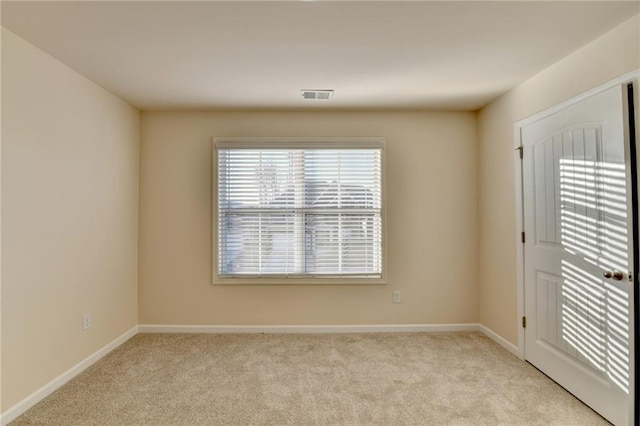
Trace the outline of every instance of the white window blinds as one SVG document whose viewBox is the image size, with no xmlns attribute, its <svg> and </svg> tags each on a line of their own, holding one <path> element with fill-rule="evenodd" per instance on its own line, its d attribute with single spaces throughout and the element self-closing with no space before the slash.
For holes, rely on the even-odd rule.
<svg viewBox="0 0 640 426">
<path fill-rule="evenodd" d="M 382 177 L 381 162 L 382 142 L 346 147 L 334 144 L 317 144 L 304 148 L 297 144 L 296 149 L 276 144 L 217 144 L 218 178 L 218 275 L 222 277 L 301 276 L 341 277 L 346 276 L 380 278 L 382 271 Z"/>
</svg>

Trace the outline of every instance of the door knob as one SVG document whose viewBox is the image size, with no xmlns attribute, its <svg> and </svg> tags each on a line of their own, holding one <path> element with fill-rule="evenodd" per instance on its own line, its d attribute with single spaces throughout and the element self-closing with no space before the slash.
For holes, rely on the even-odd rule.
<svg viewBox="0 0 640 426">
<path fill-rule="evenodd" d="M 624 273 L 619 271 L 603 271 L 603 276 L 608 279 L 612 279 L 616 281 L 621 281 L 624 277 Z"/>
</svg>

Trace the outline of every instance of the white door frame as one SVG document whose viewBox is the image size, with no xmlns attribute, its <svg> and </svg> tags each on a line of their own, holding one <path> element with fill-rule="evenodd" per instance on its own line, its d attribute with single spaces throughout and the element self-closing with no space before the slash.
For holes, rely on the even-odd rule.
<svg viewBox="0 0 640 426">
<path fill-rule="evenodd" d="M 514 151 L 515 177 L 516 225 L 517 283 L 518 342 L 517 349 L 517 355 L 525 361 L 525 331 L 520 319 L 526 316 L 524 296 L 524 246 L 521 233 L 524 229 L 523 186 L 522 164 L 519 149 L 522 145 L 521 136 L 521 129 L 531 123 L 556 113 L 587 98 L 616 86 L 632 82 L 634 83 L 634 91 L 635 111 L 637 160 L 640 167 L 640 108 L 639 101 L 640 91 L 638 87 L 640 80 L 640 71 L 633 71 L 535 114 L 516 122 L 514 126 L 514 140 L 513 147 Z M 629 419 L 634 422 L 634 391 L 635 387 L 634 366 L 634 346 L 633 342 L 634 330 L 634 312 L 636 307 L 631 303 L 632 309 L 629 310 L 630 336 L 629 348 L 631 360 L 630 364 L 629 409 Z M 630 295 L 630 303 L 633 302 L 633 290 Z M 636 278 L 639 271 L 633 271 Z M 628 152 L 625 146 L 625 156 Z M 626 158 L 627 166 L 630 160 Z M 633 284 L 637 286 L 635 278 Z M 640 181 L 640 172 L 638 178 Z"/>
</svg>

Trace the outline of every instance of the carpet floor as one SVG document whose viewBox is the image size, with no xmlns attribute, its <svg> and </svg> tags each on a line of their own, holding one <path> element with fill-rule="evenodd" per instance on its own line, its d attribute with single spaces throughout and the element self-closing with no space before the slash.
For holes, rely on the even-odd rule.
<svg viewBox="0 0 640 426">
<path fill-rule="evenodd" d="M 480 333 L 298 334 L 138 334 L 15 420 L 10 425 L 439 425 L 607 425 L 606 421 L 536 369 L 511 354 Z"/>
</svg>

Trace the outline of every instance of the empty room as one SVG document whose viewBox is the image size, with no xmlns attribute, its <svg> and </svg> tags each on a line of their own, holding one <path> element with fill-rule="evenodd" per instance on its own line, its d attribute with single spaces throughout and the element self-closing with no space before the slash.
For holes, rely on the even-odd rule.
<svg viewBox="0 0 640 426">
<path fill-rule="evenodd" d="M 638 151 L 640 112 L 640 3 L 633 1 L 1 1 L 0 424 L 25 425 L 631 425 L 639 422 L 635 343 L 639 329 L 636 286 L 639 268 Z"/>
</svg>

